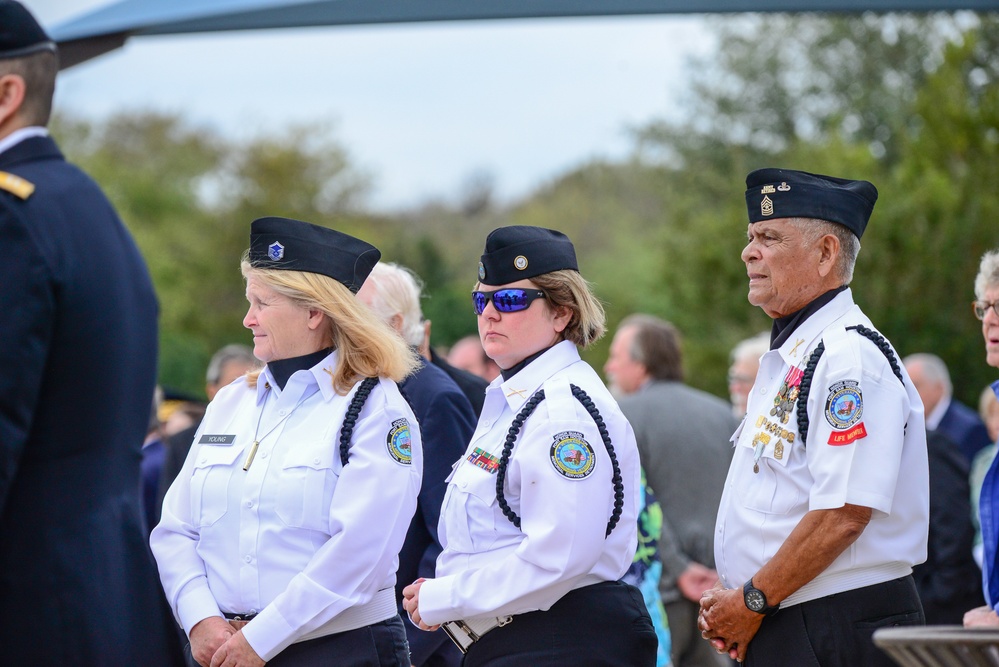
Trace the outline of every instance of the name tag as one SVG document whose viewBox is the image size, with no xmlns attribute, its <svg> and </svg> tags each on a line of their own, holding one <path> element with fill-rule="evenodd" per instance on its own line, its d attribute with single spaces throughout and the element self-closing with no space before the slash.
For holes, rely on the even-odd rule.
<svg viewBox="0 0 999 667">
<path fill-rule="evenodd" d="M 203 434 L 199 440 L 199 444 L 206 445 L 229 445 L 233 444 L 236 436 L 233 434 L 225 435 L 227 434 Z"/>
</svg>

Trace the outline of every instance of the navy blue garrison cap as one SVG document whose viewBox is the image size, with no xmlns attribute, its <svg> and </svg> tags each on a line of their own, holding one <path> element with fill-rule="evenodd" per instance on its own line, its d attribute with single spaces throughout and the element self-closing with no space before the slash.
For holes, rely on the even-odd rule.
<svg viewBox="0 0 999 667">
<path fill-rule="evenodd" d="M 578 270 L 574 246 L 565 234 L 557 231 L 531 226 L 509 226 L 493 230 L 487 237 L 484 252 L 481 257 L 478 270 L 478 278 L 481 283 L 492 285 L 501 285 L 563 269 Z"/>
<path fill-rule="evenodd" d="M 28 10 L 20 3 L 13 0 L 0 0 L 0 59 L 15 58 L 46 50 L 55 52 L 56 46 Z"/>
<path fill-rule="evenodd" d="M 878 196 L 877 188 L 869 182 L 860 180 L 850 180 L 800 171 L 775 168 L 754 170 L 746 178 L 747 189 L 745 195 L 750 223 L 780 218 L 812 218 L 840 224 L 851 230 L 857 237 L 861 237 L 867 225 Z"/>
<path fill-rule="evenodd" d="M 264 217 L 251 222 L 249 261 L 254 268 L 298 271 L 321 274 L 335 279 L 356 294 L 380 257 L 380 251 L 368 243 L 338 231 L 301 221 L 278 217 Z"/>
</svg>

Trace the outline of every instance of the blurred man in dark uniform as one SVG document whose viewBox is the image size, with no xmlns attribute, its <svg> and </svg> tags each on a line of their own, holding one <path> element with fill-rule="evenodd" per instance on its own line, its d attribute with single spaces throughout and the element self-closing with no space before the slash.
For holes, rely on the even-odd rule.
<svg viewBox="0 0 999 667">
<path fill-rule="evenodd" d="M 400 390 L 416 415 L 424 444 L 423 481 L 419 494 L 417 509 L 400 552 L 397 579 L 397 599 L 401 600 L 403 588 L 421 577 L 434 577 L 437 558 L 443 550 L 437 530 L 447 485 L 446 480 L 458 460 L 462 457 L 475 429 L 476 419 L 471 405 L 454 381 L 442 370 L 421 358 L 420 367 L 400 384 Z M 414 274 L 396 264 L 380 262 L 373 269 L 358 292 L 357 298 L 370 307 L 415 349 L 424 343 L 425 332 L 420 304 L 421 286 Z M 461 661 L 461 653 L 443 631 L 423 632 L 411 623 L 406 623 L 412 666 L 417 667 L 457 667 Z"/>
<path fill-rule="evenodd" d="M 154 566 L 143 535 L 139 495 L 140 448 L 146 431 L 156 375 L 157 305 L 150 278 L 135 244 L 99 188 L 81 171 L 67 163 L 46 130 L 58 65 L 55 45 L 22 4 L 0 0 L 0 237 L 4 244 L 0 267 L 0 535 L 0 660 L 7 665 L 170 665 L 172 636 Z"/>
</svg>

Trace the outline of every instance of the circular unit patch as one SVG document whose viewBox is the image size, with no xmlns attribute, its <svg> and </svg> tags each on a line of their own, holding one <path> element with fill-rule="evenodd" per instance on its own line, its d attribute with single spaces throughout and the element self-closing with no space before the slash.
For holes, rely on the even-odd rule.
<svg viewBox="0 0 999 667">
<path fill-rule="evenodd" d="M 550 454 L 551 461 L 556 471 L 563 476 L 570 479 L 582 479 L 590 475 L 595 467 L 595 452 L 580 432 L 562 432 L 555 435 Z"/>
<path fill-rule="evenodd" d="M 393 422 L 392 427 L 387 436 L 387 448 L 389 453 L 395 461 L 403 465 L 410 465 L 412 461 L 411 432 L 407 419 L 403 418 Z"/>
<path fill-rule="evenodd" d="M 856 424 L 861 420 L 863 413 L 863 400 L 858 381 L 844 380 L 830 386 L 825 408 L 825 418 L 832 428 L 839 430 L 847 429 Z"/>
<path fill-rule="evenodd" d="M 518 255 L 514 260 L 514 265 L 516 269 L 521 270 L 525 270 L 528 266 L 528 259 L 522 255 Z"/>
</svg>

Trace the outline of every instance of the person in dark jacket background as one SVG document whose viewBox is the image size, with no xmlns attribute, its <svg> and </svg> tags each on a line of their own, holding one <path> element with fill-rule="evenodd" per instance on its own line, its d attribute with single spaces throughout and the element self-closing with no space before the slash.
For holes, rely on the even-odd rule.
<svg viewBox="0 0 999 667">
<path fill-rule="evenodd" d="M 0 265 L 0 473 L 0 647 L 5 665 L 167 665 L 177 657 L 164 601 L 142 527 L 139 490 L 140 451 L 146 431 L 156 377 L 157 353 L 157 302 L 144 261 L 130 235 L 97 185 L 79 169 L 67 163 L 47 130 L 58 64 L 56 47 L 30 13 L 18 2 L 0 0 L 0 235 L 5 253 Z"/>
</svg>

